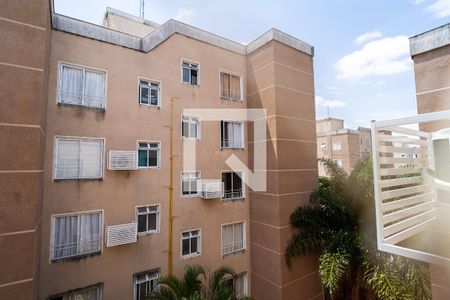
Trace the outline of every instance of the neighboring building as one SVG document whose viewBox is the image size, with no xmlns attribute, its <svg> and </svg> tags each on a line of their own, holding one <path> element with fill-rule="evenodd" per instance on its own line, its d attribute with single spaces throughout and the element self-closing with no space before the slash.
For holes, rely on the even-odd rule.
<svg viewBox="0 0 450 300">
<path fill-rule="evenodd" d="M 333 118 L 325 118 L 316 121 L 317 141 L 317 154 L 318 158 L 327 158 L 332 160 L 340 166 L 349 174 L 350 174 L 354 166 L 362 157 L 366 153 L 371 153 L 371 138 L 370 129 L 362 127 L 358 127 L 356 130 L 344 128 L 344 120 Z M 318 166 L 319 172 L 319 176 L 326 176 L 327 174 L 323 165 L 319 163 Z"/>
<path fill-rule="evenodd" d="M 450 23 L 434 29 L 433 29 L 410 38 L 410 53 L 414 63 L 416 90 L 418 113 L 420 114 L 446 110 L 450 110 Z M 430 265 L 433 295 L 433 299 L 450 299 L 450 268 L 444 266 Z M 450 214 L 450 209 L 441 206 L 437 218 L 440 232 L 450 232 L 450 227 L 448 217 Z M 433 132 L 450 127 L 450 120 L 448 121 L 430 122 L 425 124 L 421 124 L 420 129 Z M 437 162 L 438 170 L 438 176 L 446 181 L 450 181 L 450 177 L 441 175 L 442 171 L 449 173 L 448 167 L 449 163 L 448 158 L 450 153 L 444 153 L 445 161 Z M 440 243 L 444 243 L 443 251 L 447 254 L 449 250 L 448 237 L 446 241 L 441 239 Z M 449 152 L 448 144 L 440 150 L 435 150 L 437 153 L 443 151 Z M 447 197 L 444 201 L 448 201 Z"/>
<path fill-rule="evenodd" d="M 290 237 L 289 216 L 296 207 L 305 203 L 317 183 L 313 62 L 313 47 L 273 28 L 246 46 L 173 20 L 160 25 L 108 8 L 102 27 L 54 13 L 49 0 L 14 1 L 8 0 L 0 4 L 0 89 L 1 96 L 0 129 L 2 144 L 0 150 L 0 299 L 142 299 L 153 287 L 157 278 L 168 273 L 168 255 L 172 241 L 173 273 L 180 276 L 187 264 L 200 264 L 212 270 L 222 265 L 231 266 L 239 275 L 230 283 L 235 285 L 238 298 L 246 294 L 258 299 L 319 299 L 322 295 L 315 256 L 300 257 L 289 270 L 284 257 L 286 242 Z M 266 141 L 254 141 L 251 123 L 229 121 L 205 122 L 194 116 L 182 114 L 183 108 L 266 108 L 268 137 Z M 257 143 L 267 148 L 268 192 L 252 192 L 242 182 L 239 174 L 231 172 L 225 161 L 232 153 L 249 166 L 253 164 L 253 149 Z M 182 172 L 183 138 L 196 141 L 197 167 L 189 172 Z M 224 190 L 199 195 L 198 179 L 215 179 Z M 173 163 L 173 238 L 169 237 L 169 188 L 171 159 Z M 170 158 L 169 127 L 173 119 L 173 154 Z"/>
</svg>

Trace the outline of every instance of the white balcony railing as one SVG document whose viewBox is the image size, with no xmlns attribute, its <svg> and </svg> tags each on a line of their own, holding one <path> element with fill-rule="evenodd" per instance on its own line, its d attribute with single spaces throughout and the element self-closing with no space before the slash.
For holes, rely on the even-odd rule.
<svg viewBox="0 0 450 300">
<path fill-rule="evenodd" d="M 450 211 L 450 160 L 450 130 L 442 128 L 450 127 L 450 111 L 445 111 L 388 121 L 372 122 L 372 141 L 374 180 L 374 187 L 376 206 L 377 236 L 378 248 L 384 251 L 431 263 L 437 263 L 450 262 L 450 229 L 448 218 Z"/>
</svg>

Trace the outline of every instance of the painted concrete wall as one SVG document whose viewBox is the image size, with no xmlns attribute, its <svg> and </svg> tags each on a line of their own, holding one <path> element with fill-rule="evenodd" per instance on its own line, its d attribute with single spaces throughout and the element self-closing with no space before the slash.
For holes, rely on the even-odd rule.
<svg viewBox="0 0 450 300">
<path fill-rule="evenodd" d="M 46 0 L 18 1 L 1 1 L 0 6 L 0 45 L 0 188 L 0 299 L 36 299 L 39 276 L 39 260 L 42 194 L 42 181 L 45 139 L 45 119 L 47 91 L 45 87 L 48 79 L 48 57 L 50 34 L 49 2 Z"/>
</svg>

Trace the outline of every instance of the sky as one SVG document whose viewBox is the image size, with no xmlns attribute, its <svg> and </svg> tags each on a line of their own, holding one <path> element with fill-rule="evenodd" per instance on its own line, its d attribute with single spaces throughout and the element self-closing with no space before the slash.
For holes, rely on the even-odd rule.
<svg viewBox="0 0 450 300">
<path fill-rule="evenodd" d="M 369 126 L 370 120 L 383 120 L 413 115 L 417 114 L 413 65 L 409 52 L 409 37 L 450 22 L 450 0 L 296 0 L 281 0 L 275 1 L 257 0 L 212 0 L 208 1 L 194 0 L 145 0 L 145 18 L 161 24 L 172 18 L 244 44 L 249 43 L 271 28 L 276 28 L 314 46 L 315 50 L 314 62 L 316 105 L 316 118 L 327 117 L 327 106 L 331 117 L 344 118 L 346 127 Z M 138 16 L 140 0 L 54 0 L 56 12 L 100 25 L 107 6 Z"/>
</svg>

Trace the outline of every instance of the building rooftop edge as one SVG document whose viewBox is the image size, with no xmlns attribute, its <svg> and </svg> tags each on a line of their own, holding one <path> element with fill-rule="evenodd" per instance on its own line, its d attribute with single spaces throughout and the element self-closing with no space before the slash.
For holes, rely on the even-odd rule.
<svg viewBox="0 0 450 300">
<path fill-rule="evenodd" d="M 51 0 L 51 21 L 53 29 L 109 43 L 144 52 L 149 52 L 163 42 L 176 33 L 243 55 L 248 55 L 273 40 L 277 41 L 308 55 L 314 56 L 314 47 L 277 29 L 273 28 L 263 34 L 247 45 L 242 44 L 195 27 L 176 20 L 171 19 L 160 25 L 112 8 L 107 8 L 106 14 L 111 13 L 140 22 L 148 22 L 157 25 L 155 30 L 142 38 L 81 20 L 59 14 L 54 11 L 53 1 Z"/>
<path fill-rule="evenodd" d="M 410 53 L 411 57 L 415 56 L 415 55 L 427 52 L 450 44 L 450 23 L 448 23 L 443 25 L 413 36 L 409 38 L 410 49 Z"/>
<path fill-rule="evenodd" d="M 160 26 L 161 25 L 157 23 L 146 19 L 143 19 L 141 18 L 125 12 L 109 7 L 107 7 L 105 12 L 103 22 L 101 23 L 105 24 L 105 20 L 108 14 L 112 14 L 135 21 L 136 22 L 151 26 L 151 27 L 155 27 L 155 28 Z"/>
<path fill-rule="evenodd" d="M 317 137 L 329 136 L 333 135 L 350 134 L 358 134 L 361 132 L 370 132 L 370 129 L 363 127 L 358 127 L 358 129 L 341 128 L 341 129 L 331 131 L 319 132 L 316 133 Z"/>
</svg>

